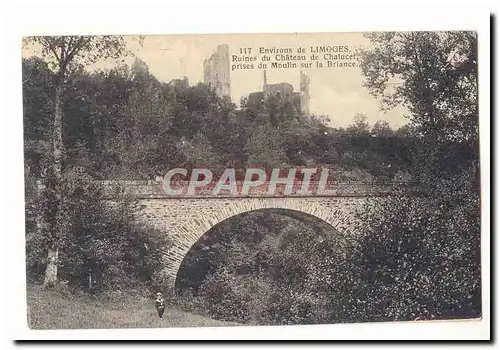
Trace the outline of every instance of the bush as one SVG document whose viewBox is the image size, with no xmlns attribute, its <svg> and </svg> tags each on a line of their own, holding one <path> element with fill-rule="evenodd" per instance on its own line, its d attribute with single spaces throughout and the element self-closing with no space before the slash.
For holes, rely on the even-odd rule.
<svg viewBox="0 0 500 350">
<path fill-rule="evenodd" d="M 394 320 L 438 319 L 476 317 L 481 316 L 479 244 L 480 230 L 476 220 L 467 213 L 458 213 L 453 207 L 443 204 L 444 197 L 439 200 L 428 198 L 393 198 L 388 200 L 371 203 L 361 215 L 365 230 L 360 240 L 360 248 L 356 261 L 361 280 L 353 288 L 353 294 L 359 306 L 353 310 L 350 316 L 354 321 L 363 318 L 373 321 Z"/>
<path fill-rule="evenodd" d="M 154 278 L 155 270 L 161 266 L 162 250 L 167 249 L 169 243 L 163 234 L 136 221 L 136 215 L 139 209 L 133 199 L 119 193 L 117 199 L 112 202 L 105 200 L 102 188 L 96 183 L 84 177 L 68 178 L 65 183 L 62 209 L 65 221 L 63 237 L 59 237 L 59 263 L 58 276 L 60 280 L 68 281 L 70 287 L 76 289 L 90 289 L 94 292 L 99 292 L 124 289 L 141 289 L 157 287 Z M 27 243 L 27 263 L 28 274 L 40 279 L 45 268 L 46 249 L 48 241 L 47 232 L 41 231 L 30 234 L 31 238 Z"/>
<path fill-rule="evenodd" d="M 216 319 L 252 324 L 294 324 L 327 323 L 344 320 L 345 295 L 348 281 L 352 281 L 356 272 L 346 259 L 349 248 L 334 232 L 324 232 L 318 227 L 310 227 L 302 222 L 280 214 L 264 212 L 246 213 L 232 220 L 228 220 L 205 235 L 190 252 L 186 257 L 179 273 L 178 284 L 181 306 L 185 307 L 186 298 L 190 301 L 189 311 L 196 311 Z"/>
</svg>

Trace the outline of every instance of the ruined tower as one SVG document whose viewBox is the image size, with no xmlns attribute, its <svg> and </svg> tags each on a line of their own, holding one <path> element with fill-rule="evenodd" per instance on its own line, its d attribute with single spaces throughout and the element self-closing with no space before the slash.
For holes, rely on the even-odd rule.
<svg viewBox="0 0 500 350">
<path fill-rule="evenodd" d="M 263 87 L 262 91 L 249 94 L 247 104 L 251 108 L 258 109 L 262 109 L 265 101 L 271 97 L 279 97 L 282 101 L 286 101 L 292 103 L 295 109 L 298 114 L 307 115 L 309 114 L 309 105 L 310 97 L 309 90 L 310 78 L 300 70 L 300 92 L 294 92 L 293 85 L 285 82 L 274 84 L 268 84 L 266 70 L 263 70 Z"/>
<path fill-rule="evenodd" d="M 305 73 L 301 71 L 300 74 L 300 110 L 302 114 L 308 115 L 309 113 L 309 106 L 310 96 L 309 91 L 310 79 Z"/>
<path fill-rule="evenodd" d="M 216 90 L 216 92 L 219 97 L 231 97 L 230 80 L 229 48 L 227 44 L 217 46 L 216 52 L 211 55 L 210 58 L 204 60 L 204 82 Z"/>
</svg>

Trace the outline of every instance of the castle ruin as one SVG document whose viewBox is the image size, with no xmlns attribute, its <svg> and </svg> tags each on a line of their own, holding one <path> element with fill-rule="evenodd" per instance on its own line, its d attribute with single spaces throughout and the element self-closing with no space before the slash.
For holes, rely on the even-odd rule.
<svg viewBox="0 0 500 350">
<path fill-rule="evenodd" d="M 211 87 L 214 88 L 217 95 L 222 98 L 227 97 L 231 98 L 230 75 L 229 48 L 227 44 L 217 46 L 216 52 L 211 55 L 210 58 L 204 60 L 204 82 Z"/>
<path fill-rule="evenodd" d="M 278 97 L 293 104 L 298 114 L 307 115 L 309 114 L 309 99 L 310 101 L 309 89 L 310 79 L 304 72 L 300 72 L 300 92 L 294 92 L 292 84 L 283 82 L 276 84 L 268 84 L 266 71 L 264 69 L 263 86 L 263 90 L 259 92 L 250 93 L 248 97 L 248 105 L 250 108 L 259 109 L 263 108 L 265 101 L 271 97 Z"/>
</svg>

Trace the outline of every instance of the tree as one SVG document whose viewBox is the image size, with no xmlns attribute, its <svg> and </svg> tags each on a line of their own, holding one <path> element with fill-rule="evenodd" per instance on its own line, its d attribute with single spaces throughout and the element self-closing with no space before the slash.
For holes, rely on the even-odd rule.
<svg viewBox="0 0 500 350">
<path fill-rule="evenodd" d="M 276 130 L 271 129 L 265 125 L 258 125 L 249 133 L 246 146 L 248 156 L 247 161 L 247 166 L 263 166 L 267 168 L 273 168 L 283 166 L 287 163 L 286 155 L 281 147 L 281 140 L 276 137 Z"/>
<path fill-rule="evenodd" d="M 477 40 L 474 32 L 369 33 L 373 46 L 362 54 L 361 67 L 366 79 L 365 85 L 373 95 L 382 98 L 382 107 L 388 109 L 400 103 L 408 107 L 410 123 L 396 132 L 397 136 L 409 139 L 412 175 L 420 181 L 421 188 L 427 192 L 425 198 L 394 198 L 382 203 L 375 203 L 360 214 L 366 224 L 361 239 L 359 261 L 365 279 L 378 282 L 375 289 L 365 291 L 363 285 L 358 299 L 364 300 L 365 308 L 362 313 L 376 319 L 424 319 L 458 317 L 477 317 L 481 315 L 480 258 L 480 221 L 477 84 Z M 404 294 L 405 300 L 396 297 Z"/>
<path fill-rule="evenodd" d="M 371 132 L 372 134 L 373 135 L 385 137 L 391 136 L 395 133 L 394 132 L 387 121 L 379 120 L 373 125 Z"/>
<path fill-rule="evenodd" d="M 347 253 L 351 248 L 348 243 L 337 237 L 325 228 L 311 227 L 301 221 L 278 214 L 265 212 L 246 213 L 225 221 L 203 236 L 191 250 L 183 261 L 177 281 L 179 295 L 194 294 L 188 306 L 192 311 L 205 313 L 214 318 L 245 323 L 249 322 L 260 324 L 291 324 L 324 323 L 341 320 L 345 317 L 343 308 L 349 309 L 351 301 L 345 300 L 346 296 L 345 289 L 357 275 L 346 259 Z"/>
<path fill-rule="evenodd" d="M 357 113 L 353 118 L 354 124 L 351 124 L 347 129 L 350 134 L 357 135 L 363 135 L 368 134 L 370 130 L 366 115 L 365 115 L 361 113 Z"/>
<path fill-rule="evenodd" d="M 53 115 L 53 97 L 52 74 L 46 62 L 36 56 L 28 59 L 23 59 L 22 69 L 23 83 L 23 115 L 24 137 L 24 148 L 25 164 L 29 172 L 36 177 L 40 176 L 42 169 L 41 162 L 46 161 L 43 157 L 49 148 L 50 129 L 48 126 Z"/>
<path fill-rule="evenodd" d="M 117 58 L 125 51 L 125 43 L 122 37 L 114 36 L 41 36 L 39 37 L 29 37 L 24 40 L 26 45 L 33 45 L 35 49 L 40 49 L 42 56 L 47 59 L 54 73 L 53 77 L 54 91 L 54 109 L 53 126 L 51 138 L 52 150 L 50 166 L 50 172 L 54 180 L 49 182 L 53 188 L 46 187 L 47 192 L 51 190 L 54 197 L 51 203 L 51 211 L 52 219 L 56 224 L 51 226 L 52 231 L 50 237 L 45 277 L 44 286 L 51 286 L 57 282 L 57 273 L 59 249 L 64 233 L 61 226 L 63 221 L 62 164 L 64 157 L 63 130 L 63 102 L 62 97 L 67 76 L 73 69 L 95 63 L 100 59 Z"/>
<path fill-rule="evenodd" d="M 371 40 L 373 47 L 362 52 L 361 67 L 365 79 L 365 85 L 374 96 L 382 98 L 382 108 L 391 108 L 399 104 L 405 105 L 410 111 L 410 119 L 419 132 L 430 137 L 436 141 L 451 140 L 477 140 L 477 38 L 475 32 L 389 32 L 385 33 L 372 33 L 365 35 Z"/>
<path fill-rule="evenodd" d="M 475 232 L 479 232 L 479 223 L 475 220 L 473 212 L 477 207 L 473 196 L 468 196 L 466 204 L 454 210 L 450 210 L 443 195 L 442 200 L 414 199 L 402 197 L 368 202 L 370 209 L 362 213 L 363 229 L 358 237 L 360 249 L 354 260 L 360 273 L 359 281 L 351 291 L 351 295 L 359 301 L 359 307 L 350 313 L 353 321 L 365 318 L 372 321 L 458 318 L 463 317 L 481 317 L 480 258 L 479 254 L 480 246 Z M 457 187 L 466 185 L 462 181 Z"/>
<path fill-rule="evenodd" d="M 477 38 L 475 32 L 388 32 L 367 34 L 374 46 L 362 53 L 361 66 L 365 79 L 365 85 L 374 96 L 382 98 L 382 107 L 387 109 L 402 103 L 408 108 L 413 136 L 420 138 L 424 141 L 415 156 L 415 169 L 420 175 L 420 180 L 435 184 L 435 175 L 444 178 L 473 166 L 475 173 L 479 172 L 477 81 Z M 448 157 L 450 153 L 465 155 L 461 158 Z M 450 164 L 449 159 L 455 159 L 454 164 Z"/>
</svg>

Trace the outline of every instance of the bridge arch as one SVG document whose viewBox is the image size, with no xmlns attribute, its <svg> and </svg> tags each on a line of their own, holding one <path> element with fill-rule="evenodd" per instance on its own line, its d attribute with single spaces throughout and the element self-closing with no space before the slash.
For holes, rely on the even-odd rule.
<svg viewBox="0 0 500 350">
<path fill-rule="evenodd" d="M 328 223 L 342 236 L 349 237 L 357 234 L 362 224 L 356 218 L 355 211 L 371 198 L 383 199 L 389 196 L 420 196 L 421 192 L 418 183 L 406 182 L 361 182 L 357 181 L 333 182 L 329 185 L 333 192 L 323 195 L 304 195 L 296 193 L 291 195 L 277 194 L 270 196 L 266 193 L 257 192 L 246 196 L 228 196 L 222 195 L 214 196 L 209 193 L 201 193 L 192 195 L 184 194 L 175 197 L 167 195 L 162 191 L 162 183 L 157 181 L 101 181 L 105 194 L 111 202 L 119 193 L 123 192 L 135 197 L 142 208 L 138 219 L 158 229 L 168 235 L 173 245 L 164 255 L 164 269 L 160 277 L 167 286 L 174 288 L 178 270 L 186 254 L 201 237 L 215 225 L 233 216 L 254 210 L 267 209 L 285 209 L 295 212 L 307 214 Z M 44 186 L 39 182 L 39 189 Z"/>
<path fill-rule="evenodd" d="M 316 216 L 300 211 L 290 209 L 276 208 L 266 208 L 253 210 L 234 215 L 214 225 L 210 230 L 207 231 L 197 240 L 186 254 L 179 267 L 173 283 L 176 294 L 181 288 L 180 283 L 182 283 L 179 279 L 183 277 L 186 279 L 187 275 L 182 273 L 183 269 L 188 258 L 193 252 L 193 248 L 208 234 L 218 227 L 236 218 L 244 216 L 245 214 L 258 213 L 267 213 L 276 214 L 297 220 L 315 230 L 331 236 L 335 239 L 336 245 L 336 249 L 339 255 L 346 254 L 348 242 L 343 238 L 345 238 L 343 234 L 339 232 L 330 224 Z"/>
<path fill-rule="evenodd" d="M 179 202 L 172 204 L 177 210 L 181 206 L 191 207 L 191 216 L 184 215 L 184 219 L 180 224 L 177 218 L 168 221 L 169 210 L 164 210 L 165 220 L 163 227 L 172 240 L 172 246 L 165 252 L 164 261 L 164 278 L 167 282 L 168 287 L 174 290 L 178 273 L 184 259 L 195 243 L 207 232 L 220 223 L 228 219 L 247 212 L 267 210 L 283 213 L 314 225 L 328 225 L 340 238 L 355 235 L 359 228 L 359 224 L 354 215 L 353 207 L 359 207 L 364 199 L 360 198 L 343 199 L 330 197 L 318 198 L 294 198 L 285 197 L 281 198 L 237 198 L 197 199 L 192 202 L 188 199 L 183 199 Z M 192 207 L 196 204 L 202 208 L 197 209 Z"/>
</svg>

